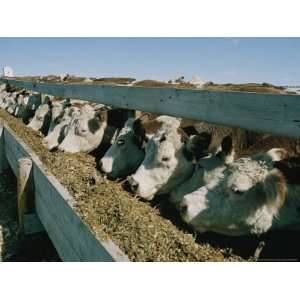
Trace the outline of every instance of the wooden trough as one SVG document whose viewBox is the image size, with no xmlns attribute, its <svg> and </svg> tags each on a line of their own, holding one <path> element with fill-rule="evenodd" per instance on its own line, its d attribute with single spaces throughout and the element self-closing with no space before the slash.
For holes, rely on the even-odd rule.
<svg viewBox="0 0 300 300">
<path fill-rule="evenodd" d="M 53 175 L 46 170 L 38 157 L 22 140 L 15 136 L 12 130 L 4 123 L 0 123 L 0 174 L 7 168 L 10 167 L 18 179 L 18 200 L 21 201 L 21 208 L 19 202 L 19 209 L 25 213 L 24 203 L 25 191 L 31 190 L 34 200 L 35 212 L 53 243 L 59 255 L 63 261 L 129 261 L 129 258 L 110 240 L 98 240 L 91 231 L 89 227 L 84 223 L 73 208 L 74 200 L 67 190 L 63 187 Z M 27 221 L 32 223 L 32 215 L 28 215 Z M 24 222 L 24 216 L 19 214 L 19 219 Z"/>
</svg>

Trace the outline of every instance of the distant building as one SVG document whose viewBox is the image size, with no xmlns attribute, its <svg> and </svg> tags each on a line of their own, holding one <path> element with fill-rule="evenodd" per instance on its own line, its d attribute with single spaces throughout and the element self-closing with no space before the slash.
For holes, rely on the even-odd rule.
<svg viewBox="0 0 300 300">
<path fill-rule="evenodd" d="M 14 73 L 12 68 L 8 66 L 5 66 L 3 69 L 3 76 L 6 77 L 14 77 Z"/>
<path fill-rule="evenodd" d="M 200 77 L 201 76 L 194 75 L 191 80 L 190 83 L 194 85 L 198 88 L 201 88 L 208 82 Z"/>
</svg>

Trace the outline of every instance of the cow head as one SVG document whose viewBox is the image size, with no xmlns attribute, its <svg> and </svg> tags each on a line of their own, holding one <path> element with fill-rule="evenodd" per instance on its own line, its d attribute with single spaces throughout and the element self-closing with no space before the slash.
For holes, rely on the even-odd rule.
<svg viewBox="0 0 300 300">
<path fill-rule="evenodd" d="M 267 153 L 239 159 L 232 163 L 212 181 L 196 190 L 184 196 L 179 208 L 183 220 L 200 232 L 208 230 L 230 235 L 260 234 L 270 229 L 286 199 L 286 184 L 285 179 L 281 172 L 274 167 L 274 162 L 286 157 L 287 153 L 284 149 L 277 148 L 271 150 Z"/>
<path fill-rule="evenodd" d="M 149 136 L 159 127 L 161 123 L 155 120 L 150 120 L 148 114 L 145 114 L 137 119 L 132 118 L 128 119 L 124 126 L 114 140 L 111 146 L 100 161 L 101 170 L 106 173 L 109 178 L 113 179 L 125 177 L 135 172 L 142 162 L 145 155 L 145 146 Z"/>
<path fill-rule="evenodd" d="M 62 142 L 68 132 L 69 126 L 71 124 L 72 120 L 74 120 L 78 118 L 80 114 L 80 109 L 77 107 L 67 107 L 64 112 L 64 114 L 60 121 L 47 136 L 43 139 L 42 143 L 44 147 L 45 147 L 49 150 L 53 150 L 57 148 Z"/>
<path fill-rule="evenodd" d="M 74 118 L 70 124 L 68 130 L 67 134 L 63 141 L 58 148 L 63 151 L 72 153 L 83 152 L 89 152 L 97 148 L 101 142 L 104 134 L 104 131 L 107 125 L 107 111 L 96 111 L 89 105 L 84 105 L 78 118 Z"/>
<path fill-rule="evenodd" d="M 147 144 L 145 157 L 141 165 L 138 169 L 135 174 L 131 176 L 128 180 L 132 190 L 138 195 L 148 200 L 152 200 L 155 195 L 168 193 L 178 185 L 186 180 L 191 176 L 194 167 L 193 162 L 194 156 L 196 152 L 206 151 L 210 142 L 211 136 L 205 133 L 188 138 L 183 131 L 179 128 L 180 120 L 173 118 L 164 119 L 160 117 L 162 124 L 158 130 L 149 140 Z"/>
<path fill-rule="evenodd" d="M 45 134 L 49 131 L 48 130 L 50 124 L 51 116 L 51 109 L 49 105 L 47 104 L 41 104 L 35 112 L 35 114 L 33 118 L 27 126 L 37 131 L 41 131 L 44 135 Z"/>
<path fill-rule="evenodd" d="M 50 102 L 51 112 L 51 121 L 49 129 L 48 134 L 51 133 L 51 132 L 57 124 L 59 124 L 63 117 L 65 113 L 65 110 L 66 108 L 71 106 L 70 99 L 65 99 L 63 100 L 53 100 Z"/>
</svg>

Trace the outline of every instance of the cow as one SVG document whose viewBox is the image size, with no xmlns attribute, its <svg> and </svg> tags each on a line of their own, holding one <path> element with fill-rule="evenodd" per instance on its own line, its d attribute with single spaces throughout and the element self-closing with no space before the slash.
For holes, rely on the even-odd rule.
<svg viewBox="0 0 300 300">
<path fill-rule="evenodd" d="M 287 160 L 288 152 L 282 148 L 274 148 L 261 154 L 256 154 L 251 156 L 240 158 L 231 163 L 217 176 L 207 184 L 192 192 L 185 195 L 178 206 L 183 221 L 190 225 L 193 229 L 199 232 L 211 231 L 230 236 L 253 235 L 260 235 L 272 229 L 295 228 L 299 227 L 300 189 L 300 168 L 284 168 L 282 161 Z"/>
<path fill-rule="evenodd" d="M 1 83 L 0 86 L 0 93 L 1 93 L 7 90 L 7 85 L 5 83 Z"/>
<path fill-rule="evenodd" d="M 71 153 L 84 152 L 88 153 L 96 149 L 100 144 L 104 136 L 105 129 L 107 128 L 108 114 L 108 110 L 95 110 L 92 106 L 87 104 L 82 107 L 80 114 L 78 118 L 74 118 L 69 126 L 68 132 L 64 139 L 58 148 L 59 150 Z"/>
<path fill-rule="evenodd" d="M 156 133 L 151 137 L 147 143 L 146 152 L 144 159 L 142 163 L 134 174 L 127 179 L 133 192 L 139 196 L 147 200 L 152 200 L 156 194 L 167 194 L 180 184 L 186 180 L 192 175 L 194 168 L 194 158 L 197 153 L 198 158 L 207 154 L 207 150 L 211 140 L 211 135 L 204 132 L 198 135 L 194 135 L 189 138 L 180 127 L 181 120 L 173 117 L 168 117 L 164 116 L 159 118 L 161 123 Z"/>
<path fill-rule="evenodd" d="M 122 178 L 134 173 L 143 161 L 145 154 L 145 146 L 148 139 L 154 134 L 161 124 L 158 118 L 156 121 L 153 116 L 149 114 L 141 114 L 137 119 L 133 118 L 129 118 L 123 127 L 112 141 L 112 145 L 98 163 L 98 165 L 108 178 L 113 179 Z"/>
<path fill-rule="evenodd" d="M 193 174 L 189 179 L 177 187 L 171 192 L 170 197 L 170 201 L 175 205 L 180 204 L 184 195 L 191 193 L 194 191 L 207 184 L 211 181 L 223 171 L 230 162 L 231 164 L 234 160 L 234 156 L 235 152 L 233 147 L 232 136 L 227 136 L 222 139 L 221 146 L 218 152 L 214 154 L 210 154 L 202 158 L 198 161 Z"/>
<path fill-rule="evenodd" d="M 34 116 L 30 122 L 27 126 L 28 127 L 33 129 L 34 130 L 39 131 L 44 135 L 46 135 L 49 129 L 50 124 L 51 120 L 51 107 L 49 103 L 43 103 L 45 104 L 41 104 L 37 109 Z"/>
<path fill-rule="evenodd" d="M 34 116 L 35 112 L 37 109 L 41 104 L 41 94 L 36 93 L 32 94 L 28 94 L 24 91 L 19 94 L 17 98 L 17 106 L 15 111 L 14 114 L 17 118 L 21 118 L 24 123 L 28 124 Z"/>
<path fill-rule="evenodd" d="M 70 99 L 62 99 L 64 100 L 57 99 L 53 99 L 49 101 L 51 108 L 51 120 L 48 132 L 48 135 L 52 132 L 56 125 L 58 125 L 63 117 L 65 113 L 65 108 L 71 106 L 71 104 Z"/>
<path fill-rule="evenodd" d="M 63 117 L 60 120 L 60 121 L 53 129 L 42 141 L 43 146 L 50 150 L 50 151 L 56 149 L 63 140 L 67 134 L 71 124 L 73 120 L 78 118 L 80 114 L 80 108 L 75 106 L 73 107 L 69 107 L 65 108 Z"/>
<path fill-rule="evenodd" d="M 154 130 L 150 128 L 155 124 L 154 120 L 162 115 L 153 114 L 137 111 L 136 113 L 137 119 L 130 118 L 126 123 L 124 128 L 114 140 L 114 142 L 109 149 L 101 159 L 98 164 L 102 172 L 106 174 L 108 178 L 115 179 L 125 177 L 135 172 L 141 163 L 145 154 L 145 146 L 147 142 L 149 133 L 147 131 L 141 143 L 141 137 L 135 133 L 134 127 L 138 128 L 141 124 L 145 127 L 144 130 Z M 229 135 L 233 138 L 233 140 L 235 151 L 235 156 L 238 157 L 242 151 L 265 136 L 264 134 L 256 133 L 241 129 L 222 126 L 186 119 L 178 119 L 180 122 L 180 127 L 189 135 L 195 135 L 203 132 L 207 132 L 211 134 L 212 138 L 208 151 L 209 152 L 214 154 L 218 152 L 222 139 Z M 128 158 L 130 152 L 130 159 Z M 153 132 L 150 133 L 152 136 Z"/>
<path fill-rule="evenodd" d="M 8 113 L 11 113 L 9 114 L 13 115 L 17 107 L 17 96 L 18 96 L 17 92 L 14 92 L 10 94 L 5 98 L 6 102 L 6 105 L 5 103 L 4 109 L 6 109 Z"/>
</svg>

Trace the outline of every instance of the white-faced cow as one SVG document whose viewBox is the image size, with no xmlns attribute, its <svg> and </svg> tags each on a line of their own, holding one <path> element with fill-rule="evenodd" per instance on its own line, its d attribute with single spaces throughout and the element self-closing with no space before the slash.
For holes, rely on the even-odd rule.
<svg viewBox="0 0 300 300">
<path fill-rule="evenodd" d="M 51 109 L 51 120 L 48 132 L 49 135 L 52 132 L 56 125 L 58 125 L 63 117 L 65 113 L 65 108 L 71 106 L 71 104 L 70 99 L 65 99 L 61 100 L 57 99 L 52 99 L 51 101 L 47 101 L 50 103 Z"/>
<path fill-rule="evenodd" d="M 69 126 L 68 133 L 58 148 L 59 150 L 72 153 L 83 152 L 89 153 L 103 144 L 110 143 L 117 129 L 123 127 L 124 123 L 122 119 L 123 113 L 121 109 L 114 109 L 101 105 L 85 104 L 81 110 L 80 116 L 72 121 Z"/>
<path fill-rule="evenodd" d="M 115 179 L 125 177 L 135 172 L 142 162 L 145 156 L 145 146 L 149 138 L 158 130 L 162 123 L 159 118 L 155 119 L 149 114 L 144 114 L 137 118 L 129 118 L 126 122 L 124 126 L 113 140 L 111 146 L 99 162 L 100 169 L 111 179 Z"/>
<path fill-rule="evenodd" d="M 56 149 L 63 140 L 67 134 L 69 129 L 72 122 L 72 120 L 74 120 L 78 118 L 80 114 L 80 108 L 75 106 L 73 107 L 66 107 L 64 111 L 64 114 L 60 121 L 53 129 L 42 141 L 43 146 L 47 148 L 48 150 L 52 150 Z"/>
<path fill-rule="evenodd" d="M 160 119 L 162 123 L 157 132 L 149 140 L 147 144 L 145 157 L 142 163 L 135 173 L 128 180 L 132 190 L 134 192 L 141 197 L 148 200 L 152 200 L 156 194 L 166 194 L 170 192 L 177 186 L 186 180 L 192 175 L 194 168 L 193 159 L 196 154 L 206 153 L 212 137 L 206 133 L 193 136 L 189 138 L 180 127 L 180 120 L 169 116 L 166 120 Z"/>
<path fill-rule="evenodd" d="M 89 105 L 84 105 L 81 110 L 79 117 L 73 119 L 70 125 L 69 124 L 68 132 L 61 144 L 58 146 L 59 150 L 71 153 L 84 152 L 88 153 L 92 151 L 97 148 L 100 144 L 103 138 L 105 130 L 107 126 L 107 111 L 101 110 L 95 111 L 93 107 Z"/>
<path fill-rule="evenodd" d="M 44 104 L 41 104 L 37 109 L 34 116 L 30 122 L 30 123 L 26 126 L 31 128 L 34 130 L 42 132 L 42 134 L 46 135 L 48 131 L 50 125 L 51 119 L 51 108 L 48 102 Z"/>
<path fill-rule="evenodd" d="M 291 176 L 287 173 L 293 173 L 293 168 L 290 168 L 288 172 L 280 165 L 280 160 L 286 157 L 287 151 L 281 148 L 274 148 L 264 154 L 259 154 L 239 159 L 229 165 L 222 173 L 207 184 L 192 192 L 184 196 L 180 206 L 180 212 L 183 220 L 196 230 L 200 232 L 210 231 L 233 236 L 253 234 L 258 235 L 266 232 L 271 229 L 292 228 L 299 225 L 300 190 L 299 169 L 296 169 L 296 175 Z"/>
<path fill-rule="evenodd" d="M 24 91 L 19 94 L 18 93 L 17 102 L 17 106 L 15 111 L 14 114 L 17 118 L 21 118 L 24 123 L 28 124 L 35 114 L 36 109 L 41 105 L 41 95 L 37 93 L 32 94 L 28 94 Z"/>
</svg>

